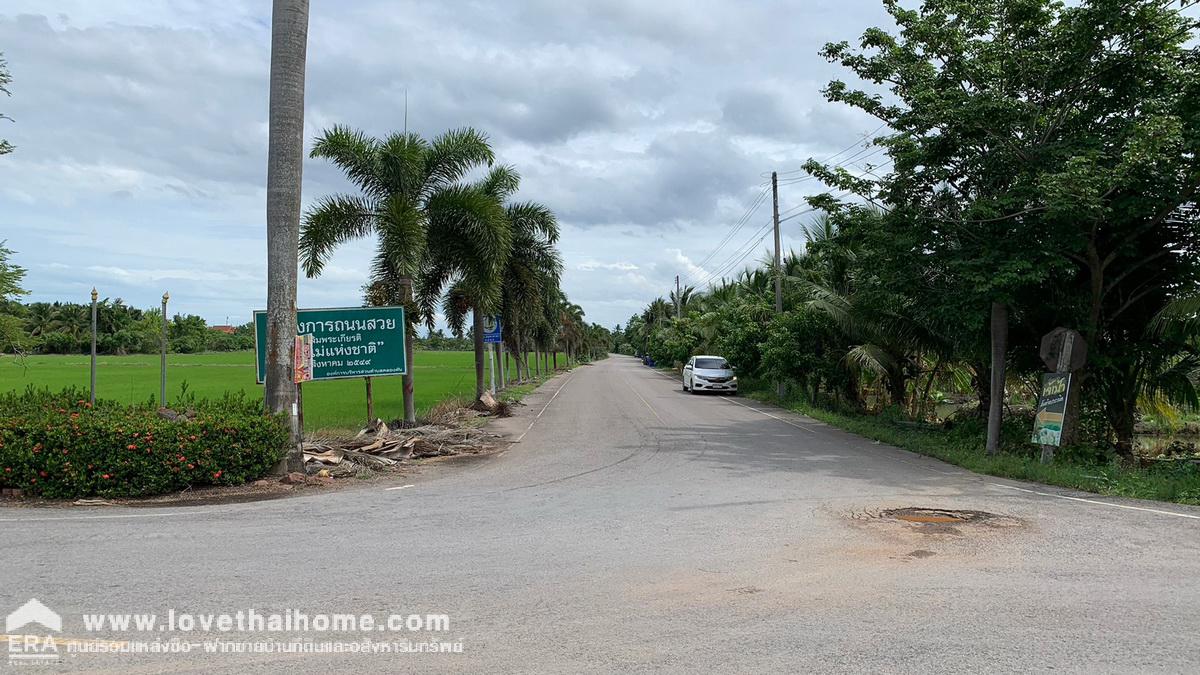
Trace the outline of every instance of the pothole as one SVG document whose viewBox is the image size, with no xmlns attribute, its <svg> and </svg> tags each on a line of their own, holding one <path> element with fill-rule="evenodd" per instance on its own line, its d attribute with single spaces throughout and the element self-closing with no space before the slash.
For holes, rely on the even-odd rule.
<svg viewBox="0 0 1200 675">
<path fill-rule="evenodd" d="M 993 514 L 981 511 L 936 509 L 930 508 L 907 507 L 905 508 L 891 509 L 880 511 L 879 516 L 913 523 L 936 524 L 958 524 L 981 521 L 998 517 Z"/>
<path fill-rule="evenodd" d="M 871 509 L 850 512 L 846 514 L 850 519 L 864 523 L 888 523 L 907 524 L 913 529 L 928 534 L 959 534 L 961 528 L 971 528 L 976 527 L 989 529 L 1018 527 L 1024 524 L 1020 519 L 1010 516 L 975 510 L 948 509 L 925 507 L 905 507 L 885 509 Z"/>
</svg>

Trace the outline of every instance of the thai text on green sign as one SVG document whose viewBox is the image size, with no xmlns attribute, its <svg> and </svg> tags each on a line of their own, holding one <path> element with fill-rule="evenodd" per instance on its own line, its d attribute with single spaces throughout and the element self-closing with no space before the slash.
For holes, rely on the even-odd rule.
<svg viewBox="0 0 1200 675">
<path fill-rule="evenodd" d="M 406 365 L 404 308 L 400 307 L 370 307 L 358 308 L 301 309 L 297 311 L 297 335 L 312 335 L 313 355 L 312 380 L 324 380 L 376 376 L 401 375 L 406 372 Z M 256 350 L 257 382 L 263 383 L 266 368 L 267 316 L 265 311 L 255 311 L 254 316 Z"/>
</svg>

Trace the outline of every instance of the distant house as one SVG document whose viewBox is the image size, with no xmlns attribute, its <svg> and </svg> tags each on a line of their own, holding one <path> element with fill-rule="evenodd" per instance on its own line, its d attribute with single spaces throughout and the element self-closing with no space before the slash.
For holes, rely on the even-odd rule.
<svg viewBox="0 0 1200 675">
<path fill-rule="evenodd" d="M 212 330 L 231 335 L 235 333 L 236 329 L 233 325 L 214 325 L 209 328 Z"/>
</svg>

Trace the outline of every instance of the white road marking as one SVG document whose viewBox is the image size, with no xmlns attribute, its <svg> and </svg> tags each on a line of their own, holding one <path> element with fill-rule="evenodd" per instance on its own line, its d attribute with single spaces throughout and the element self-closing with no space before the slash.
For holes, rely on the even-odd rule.
<svg viewBox="0 0 1200 675">
<path fill-rule="evenodd" d="M 1038 491 L 992 482 L 987 484 L 998 487 L 1025 492 L 1041 496 L 1051 497 L 1066 500 L 1111 507 L 1132 510 L 1141 511 L 1164 515 L 1193 519 L 1200 519 L 1200 515 L 1189 514 L 1164 510 L 1120 504 Z"/>
<path fill-rule="evenodd" d="M 390 487 L 383 489 L 386 491 L 400 490 L 413 487 L 415 486 L 412 484 L 406 484 L 408 485 Z"/>
<path fill-rule="evenodd" d="M 189 510 L 171 512 L 126 514 L 117 514 L 86 516 L 85 515 L 56 517 L 34 517 L 12 518 L 0 518 L 0 522 L 38 522 L 105 519 L 125 519 L 181 516 L 199 514 L 212 513 L 216 510 Z"/>
<path fill-rule="evenodd" d="M 735 404 L 789 425 L 812 433 L 818 433 L 810 428 L 764 411 L 742 403 L 734 399 L 720 395 L 721 399 Z"/>
<path fill-rule="evenodd" d="M 567 385 L 574 377 L 573 371 L 559 388 L 555 392 L 535 417 L 531 420 L 525 432 L 515 439 L 514 443 L 518 443 L 522 441 L 525 436 L 533 427 L 536 422 Z"/>
<path fill-rule="evenodd" d="M 666 424 L 665 422 L 652 406 L 648 402 L 645 398 L 640 395 L 633 387 L 631 383 L 626 380 L 630 390 L 637 396 L 662 424 Z"/>
</svg>

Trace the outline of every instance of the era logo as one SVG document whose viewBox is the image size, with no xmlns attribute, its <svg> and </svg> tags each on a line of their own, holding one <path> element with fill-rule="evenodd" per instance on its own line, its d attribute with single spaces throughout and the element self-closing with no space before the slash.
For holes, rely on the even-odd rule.
<svg viewBox="0 0 1200 675">
<path fill-rule="evenodd" d="M 60 616 L 36 599 L 32 599 L 6 617 L 5 622 L 5 632 L 7 636 L 10 663 L 37 661 L 50 661 L 59 659 L 57 640 L 48 634 L 42 637 L 28 634 L 28 627 L 36 625 L 43 631 L 48 630 L 61 633 L 62 624 Z"/>
</svg>

